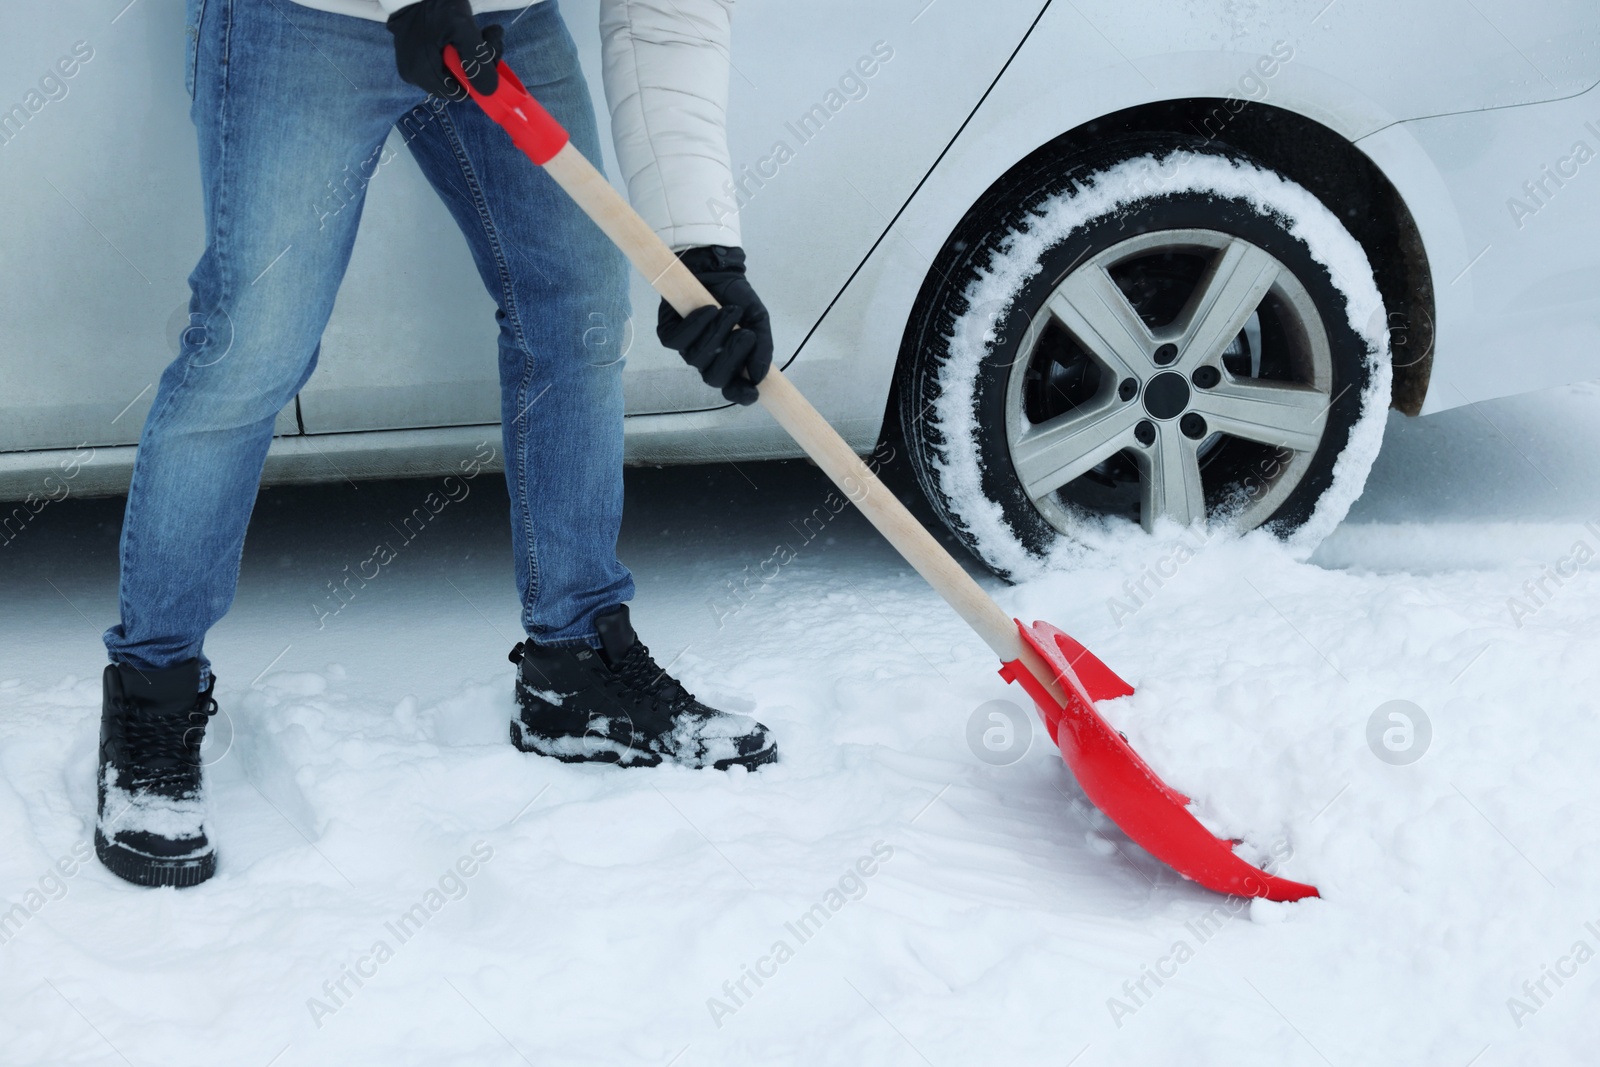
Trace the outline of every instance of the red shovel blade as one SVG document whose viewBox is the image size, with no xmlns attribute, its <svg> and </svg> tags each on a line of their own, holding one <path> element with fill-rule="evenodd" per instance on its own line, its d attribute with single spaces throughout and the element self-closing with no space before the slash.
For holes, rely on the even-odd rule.
<svg viewBox="0 0 1600 1067">
<path fill-rule="evenodd" d="M 1054 670 L 1057 683 L 1067 695 L 1067 708 L 1059 706 L 1047 688 L 1018 659 L 1003 664 L 1000 675 L 1023 686 L 1035 700 L 1049 732 L 1089 800 L 1140 846 L 1187 878 L 1217 892 L 1284 902 L 1319 895 L 1315 887 L 1269 874 L 1234 854 L 1233 843 L 1213 835 L 1188 810 L 1189 799 L 1163 782 L 1122 737 L 1094 710 L 1094 701 L 1132 695 L 1133 688 L 1070 636 L 1042 621 L 1029 626 L 1016 621 L 1022 637 Z"/>
</svg>

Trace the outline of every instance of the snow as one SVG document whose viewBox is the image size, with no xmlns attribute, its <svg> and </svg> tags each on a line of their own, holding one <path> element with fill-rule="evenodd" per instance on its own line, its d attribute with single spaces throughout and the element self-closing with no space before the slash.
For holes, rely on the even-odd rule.
<svg viewBox="0 0 1600 1067">
<path fill-rule="evenodd" d="M 106 809 L 110 814 L 104 829 L 108 837 L 129 832 L 146 832 L 174 839 L 196 839 L 207 834 L 209 809 L 207 792 L 203 786 L 199 795 L 176 798 L 161 796 L 144 791 L 130 792 L 117 785 L 118 776 L 114 767 L 105 770 Z"/>
<path fill-rule="evenodd" d="M 1066 628 L 1139 688 L 1106 710 L 1152 764 L 1253 857 L 1321 888 L 1324 899 L 1285 906 L 1223 898 L 1176 879 L 1087 807 L 1054 749 L 1036 730 L 1022 758 L 997 766 L 968 748 L 968 719 L 992 700 L 1026 701 L 997 677 L 991 655 L 852 511 L 806 544 L 789 524 L 828 492 L 804 463 L 633 472 L 622 554 L 639 575 L 632 619 L 657 656 L 706 702 L 756 714 L 774 730 L 782 761 L 752 774 L 577 766 L 519 753 L 508 743 L 517 624 L 502 503 L 485 491 L 440 518 L 395 568 L 319 631 L 314 610 L 325 584 L 430 487 L 419 482 L 267 491 L 258 507 L 236 606 L 208 643 L 219 677 L 209 768 L 220 873 L 195 890 L 139 890 L 103 871 L 91 857 L 101 629 L 115 611 L 116 500 L 56 504 L 0 553 L 0 1057 L 7 1065 L 148 1064 L 1079 1064 L 1575 1064 L 1592 1062 L 1592 1008 L 1600 983 L 1600 789 L 1594 777 L 1600 600 L 1579 543 L 1600 549 L 1600 389 L 1577 387 L 1408 421 L 1393 415 L 1366 493 L 1311 558 L 1269 538 L 1105 531 L 1074 569 L 996 591 L 1007 610 Z M 1399 699 L 1431 721 L 1432 744 L 1414 763 L 1379 757 L 1366 740 L 1373 713 Z M 783 543 L 799 549 L 730 616 L 728 583 Z"/>
<path fill-rule="evenodd" d="M 934 404 L 933 419 L 950 446 L 939 464 L 942 487 L 992 565 L 1013 576 L 1032 577 L 1077 560 L 1080 546 L 1061 541 L 1048 561 L 1037 558 L 1019 541 L 999 506 L 982 493 L 975 397 L 978 370 L 994 337 L 994 324 L 1006 321 L 1006 311 L 1029 279 L 1038 273 L 1043 255 L 1084 225 L 1150 197 L 1183 193 L 1207 193 L 1248 203 L 1262 214 L 1277 216 L 1326 269 L 1345 298 L 1349 324 L 1368 344 L 1369 379 L 1362 393 L 1360 412 L 1347 446 L 1335 463 L 1333 481 L 1313 512 L 1288 542 L 1308 555 L 1338 524 L 1360 493 L 1382 441 L 1386 404 L 1374 401 L 1389 396 L 1392 377 L 1386 316 L 1365 252 L 1324 205 L 1303 187 L 1254 165 L 1209 154 L 1178 150 L 1159 157 L 1147 154 L 1114 165 L 1040 204 L 1026 230 L 1010 233 L 991 262 L 964 294 L 971 310 L 956 323 L 948 339 L 950 358 L 943 373 L 946 387 Z"/>
</svg>

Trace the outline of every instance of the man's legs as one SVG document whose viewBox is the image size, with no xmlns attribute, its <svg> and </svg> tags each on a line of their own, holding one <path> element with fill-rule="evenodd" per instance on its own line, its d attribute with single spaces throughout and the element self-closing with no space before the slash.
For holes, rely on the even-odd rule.
<svg viewBox="0 0 1600 1067">
<path fill-rule="evenodd" d="M 179 356 L 164 372 L 140 440 L 121 539 L 121 623 L 105 633 L 111 660 L 143 672 L 168 668 L 201 656 L 204 635 L 232 604 L 245 533 L 276 416 L 308 379 L 355 236 L 366 187 L 393 118 L 407 107 L 408 89 L 395 74 L 388 32 L 379 23 L 323 13 L 282 2 L 208 0 L 198 30 L 192 115 L 197 127 L 208 246 L 191 277 L 191 316 Z"/>
<path fill-rule="evenodd" d="M 530 162 L 473 102 L 453 103 L 438 113 L 421 106 L 400 123 L 418 162 L 461 226 L 485 284 L 498 306 L 502 422 L 516 574 L 526 632 L 543 645 L 595 644 L 595 617 L 633 597 L 632 577 L 615 556 L 623 502 L 623 403 L 621 377 L 628 314 L 626 264 L 621 255 L 548 176 Z M 547 109 L 567 128 L 576 147 L 592 160 L 600 158 L 594 114 L 574 47 L 554 2 L 515 12 L 491 13 L 478 20 L 506 24 L 506 61 Z"/>
</svg>

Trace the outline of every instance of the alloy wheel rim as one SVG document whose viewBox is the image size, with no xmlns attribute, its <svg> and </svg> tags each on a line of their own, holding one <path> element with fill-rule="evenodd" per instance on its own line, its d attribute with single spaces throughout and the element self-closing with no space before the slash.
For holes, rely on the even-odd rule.
<svg viewBox="0 0 1600 1067">
<path fill-rule="evenodd" d="M 1245 238 L 1210 229 L 1176 229 L 1137 234 L 1079 263 L 1062 278 L 1029 322 L 1009 368 L 1005 403 L 1007 443 L 1022 489 L 1044 519 L 1065 534 L 1083 522 L 1083 488 L 1129 502 L 1136 471 L 1138 520 L 1148 532 L 1162 516 L 1185 526 L 1198 522 L 1254 528 L 1278 510 L 1306 474 L 1323 436 L 1332 399 L 1332 352 L 1320 314 L 1302 282 L 1274 256 Z M 1192 273 L 1193 285 L 1173 314 L 1171 306 Z"/>
</svg>

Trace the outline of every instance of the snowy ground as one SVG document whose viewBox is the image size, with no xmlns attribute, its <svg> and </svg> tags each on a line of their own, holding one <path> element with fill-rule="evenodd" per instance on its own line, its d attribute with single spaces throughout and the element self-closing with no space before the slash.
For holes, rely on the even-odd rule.
<svg viewBox="0 0 1600 1067">
<path fill-rule="evenodd" d="M 267 491 L 257 512 L 237 607 L 210 640 L 226 714 L 212 749 L 220 874 L 195 891 L 140 891 L 73 857 L 91 831 L 101 629 L 114 618 L 117 501 L 53 504 L 0 558 L 0 907 L 23 906 L 0 931 L 0 1060 L 7 1064 L 937 1064 L 1559 1064 L 1592 1062 L 1600 943 L 1600 787 L 1594 780 L 1600 601 L 1590 568 L 1560 562 L 1600 550 L 1600 388 L 1579 387 L 1391 425 L 1366 496 L 1308 565 L 1265 538 L 1213 541 L 1175 567 L 1179 537 L 1112 536 L 1084 569 L 999 592 L 1007 609 L 1072 631 L 1140 689 L 1108 711 L 1169 782 L 1202 800 L 1202 815 L 1321 889 L 1325 899 L 1287 906 L 1222 899 L 1176 879 L 1091 812 L 1042 735 L 1010 766 L 983 763 L 966 741 L 969 717 L 989 700 L 1024 701 L 997 678 L 991 656 L 852 512 L 841 515 L 735 612 L 732 593 L 828 494 L 803 463 L 632 473 L 623 556 L 639 577 L 635 619 L 645 639 L 705 698 L 758 714 L 777 731 L 784 762 L 753 775 L 570 767 L 516 753 L 505 740 L 516 623 L 499 484 L 481 480 L 320 630 L 312 605 L 433 487 L 422 482 Z M 1432 725 L 1421 760 L 1368 745 L 1368 718 L 1397 699 Z M 1156 567 L 1172 575 L 1133 605 L 1123 587 Z M 427 922 L 396 931 L 416 904 Z"/>
</svg>

